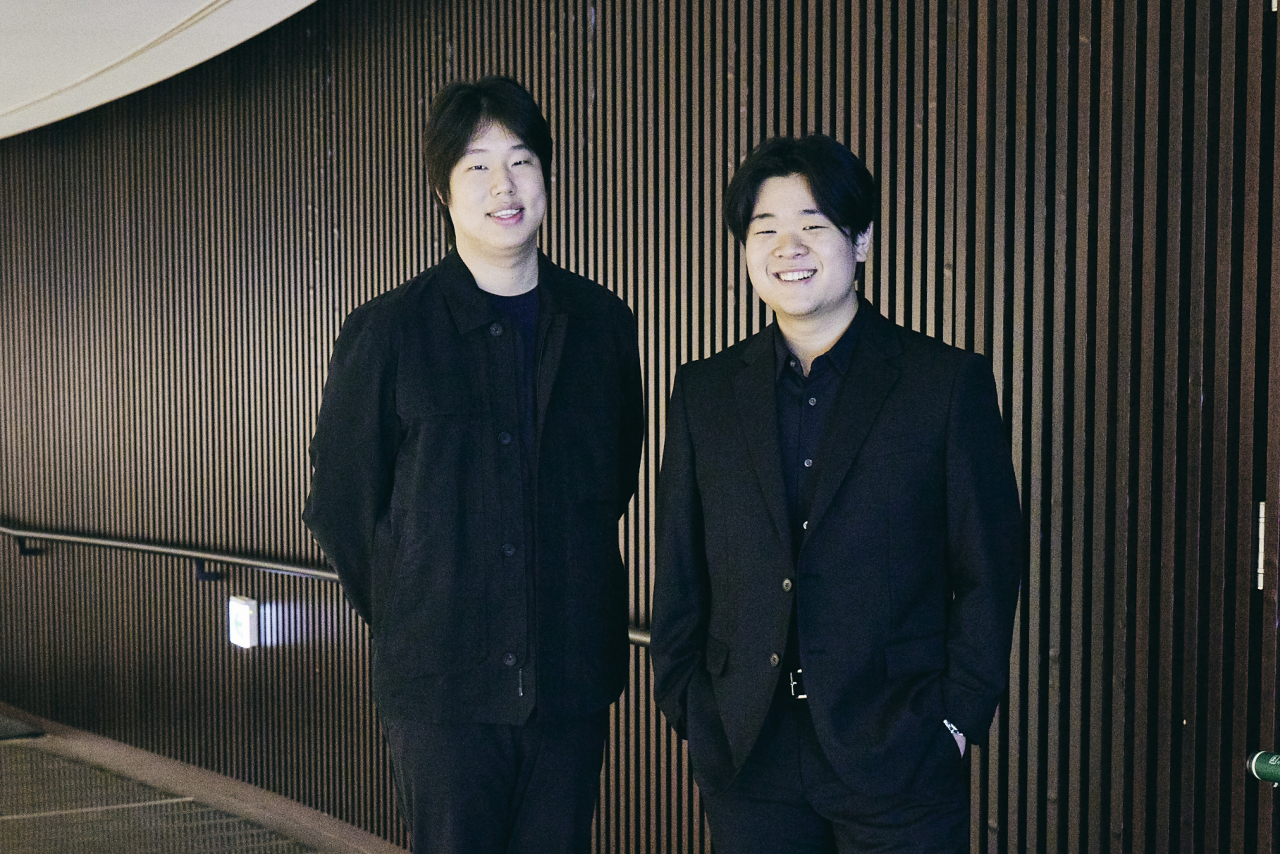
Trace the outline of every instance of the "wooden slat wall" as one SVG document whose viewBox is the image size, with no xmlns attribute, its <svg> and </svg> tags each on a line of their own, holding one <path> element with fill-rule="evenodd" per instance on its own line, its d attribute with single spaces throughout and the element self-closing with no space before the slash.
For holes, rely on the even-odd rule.
<svg viewBox="0 0 1280 854">
<path fill-rule="evenodd" d="M 500 71 L 522 79 L 549 113 L 557 145 L 544 247 L 553 259 L 614 289 L 637 311 L 648 390 L 649 439 L 638 496 L 622 527 L 636 623 L 648 623 L 654 491 L 668 390 L 677 365 L 715 352 L 768 323 L 722 221 L 722 192 L 742 156 L 767 135 L 827 132 L 849 143 L 877 175 L 882 196 L 867 295 L 896 321 L 992 357 L 1022 491 L 1029 565 L 1018 616 L 1009 694 L 972 769 L 974 851 L 1280 851 L 1275 794 L 1243 774 L 1248 752 L 1280 746 L 1276 703 L 1280 504 L 1280 331 L 1271 320 L 1280 275 L 1277 146 L 1277 17 L 1266 3 L 816 0 L 598 4 L 565 0 L 325 0 L 224 56 L 122 101 L 0 143 L 0 515 L 16 523 L 320 562 L 298 518 L 307 483 L 305 455 L 331 344 L 348 310 L 432 263 L 443 251 L 443 228 L 428 204 L 418 143 L 429 97 L 449 80 Z M 38 558 L 0 552 L 0 700 L 269 787 L 403 843 L 367 687 L 367 637 L 333 585 L 225 569 L 225 580 L 200 583 L 182 562 L 56 546 Z M 633 649 L 631 686 L 615 708 L 595 837 L 599 852 L 709 852 L 685 752 L 654 708 L 646 651 Z M 227 594 L 248 593 L 268 604 L 268 646 L 246 655 L 222 640 Z M 1264 590 L 1256 585 L 1258 504 L 1267 502 Z"/>
</svg>

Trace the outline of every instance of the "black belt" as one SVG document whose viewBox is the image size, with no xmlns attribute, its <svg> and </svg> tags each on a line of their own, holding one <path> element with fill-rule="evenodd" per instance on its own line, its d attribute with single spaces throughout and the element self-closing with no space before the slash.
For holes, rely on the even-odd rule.
<svg viewBox="0 0 1280 854">
<path fill-rule="evenodd" d="M 786 673 L 787 683 L 785 687 L 788 695 L 792 698 L 798 700 L 807 700 L 807 694 L 804 687 L 802 675 L 803 671 L 801 667 Z"/>
</svg>

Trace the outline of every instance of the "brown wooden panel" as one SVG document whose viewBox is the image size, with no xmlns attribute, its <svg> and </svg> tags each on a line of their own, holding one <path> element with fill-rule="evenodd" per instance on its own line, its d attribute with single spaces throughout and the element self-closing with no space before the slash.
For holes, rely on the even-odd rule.
<svg viewBox="0 0 1280 854">
<path fill-rule="evenodd" d="M 1269 337 L 1265 466 L 1266 482 L 1261 494 L 1266 503 L 1264 570 L 1264 589 L 1261 596 L 1259 668 L 1260 677 L 1259 740 L 1258 747 L 1280 753 L 1280 716 L 1277 709 L 1277 678 L 1280 668 L 1278 628 L 1280 624 L 1280 323 L 1276 323 L 1276 293 L 1280 285 L 1280 216 L 1275 215 L 1280 199 L 1280 173 L 1274 153 L 1280 134 L 1280 89 L 1276 78 L 1277 60 L 1280 55 L 1280 29 L 1272 25 L 1269 39 L 1262 40 L 1265 74 L 1260 116 L 1269 114 L 1271 123 L 1260 126 L 1261 137 L 1270 141 L 1260 152 L 1270 151 L 1270 181 L 1264 171 L 1259 180 L 1260 198 L 1269 199 L 1269 204 L 1259 207 L 1270 213 L 1271 233 L 1268 239 L 1265 229 L 1260 229 L 1260 241 L 1269 247 L 1270 269 L 1260 263 L 1258 297 L 1268 305 Z M 1264 840 L 1270 838 L 1272 853 L 1280 849 L 1280 810 L 1276 810 L 1274 789 L 1269 797 L 1265 786 L 1260 786 L 1257 831 L 1260 852 L 1267 850 Z"/>
<path fill-rule="evenodd" d="M 866 293 L 889 317 L 991 356 L 1026 510 L 1027 559 L 1008 690 L 987 746 L 972 758 L 973 848 L 992 851 L 1276 851 L 1275 796 L 1240 773 L 1243 754 L 1276 742 L 1276 544 L 1280 531 L 1280 337 L 1270 319 L 1277 284 L 1276 21 L 1264 4 L 1015 0 L 748 0 L 699 4 L 449 0 L 435 3 L 323 1 L 229 54 L 112 105 L 0 143 L 0 515 L 24 523 L 318 562 L 298 515 L 307 481 L 306 450 L 332 342 L 348 310 L 436 260 L 444 234 L 423 187 L 420 138 L 430 95 L 455 78 L 502 71 L 523 80 L 548 111 L 557 143 L 544 247 L 553 258 L 619 292 L 639 316 L 650 428 L 638 496 L 620 527 L 636 624 L 648 623 L 654 499 L 667 392 L 676 366 L 745 338 L 770 319 L 751 291 L 721 212 L 724 187 L 744 153 L 769 134 L 821 130 L 851 143 L 877 175 L 881 206 Z M 368 697 L 366 635 L 331 586 L 233 573 L 225 581 L 195 583 L 188 565 L 60 547 L 37 559 L 0 552 L 0 699 L 256 782 L 400 840 L 385 757 Z M 709 851 L 685 750 L 653 707 L 647 654 L 635 649 L 630 688 L 615 708 L 595 835 L 599 851 Z M 284 643 L 249 658 L 219 642 L 222 600 L 232 587 L 258 590 Z M 1269 586 L 1256 590 L 1256 501 L 1271 508 L 1263 557 Z"/>
</svg>

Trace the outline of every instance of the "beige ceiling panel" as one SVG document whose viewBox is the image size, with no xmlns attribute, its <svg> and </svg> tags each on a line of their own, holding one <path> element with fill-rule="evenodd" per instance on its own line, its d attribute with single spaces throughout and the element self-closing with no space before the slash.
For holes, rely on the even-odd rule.
<svg viewBox="0 0 1280 854">
<path fill-rule="evenodd" d="M 0 18 L 0 137 L 7 137 L 82 112 L 159 82 L 238 45 L 310 5 L 314 0 L 53 0 L 4 0 Z"/>
</svg>

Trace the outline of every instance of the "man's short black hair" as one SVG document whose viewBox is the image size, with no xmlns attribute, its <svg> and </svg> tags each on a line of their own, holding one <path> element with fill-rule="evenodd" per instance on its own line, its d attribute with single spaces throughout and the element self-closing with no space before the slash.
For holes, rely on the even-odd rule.
<svg viewBox="0 0 1280 854">
<path fill-rule="evenodd" d="M 744 244 L 761 186 L 769 178 L 799 175 L 804 177 L 821 212 L 834 224 L 855 238 L 871 225 L 875 212 L 875 180 L 858 157 L 836 140 L 824 135 L 812 135 L 801 138 L 777 137 L 763 142 L 748 155 L 736 172 L 726 192 L 725 215 L 729 228 L 739 242 Z"/>
<path fill-rule="evenodd" d="M 541 165 L 545 187 L 549 188 L 553 142 L 548 124 L 530 93 L 516 81 L 504 76 L 488 76 L 475 81 L 457 81 L 440 90 L 432 101 L 428 117 L 424 150 L 428 182 L 432 195 L 444 218 L 448 245 L 454 245 L 455 233 L 448 209 L 450 173 L 463 155 L 475 134 L 495 124 L 500 125 L 523 142 L 538 158 Z"/>
</svg>

